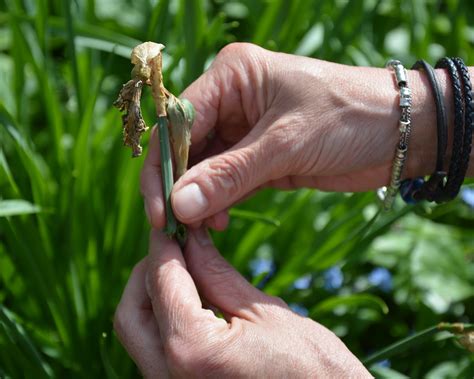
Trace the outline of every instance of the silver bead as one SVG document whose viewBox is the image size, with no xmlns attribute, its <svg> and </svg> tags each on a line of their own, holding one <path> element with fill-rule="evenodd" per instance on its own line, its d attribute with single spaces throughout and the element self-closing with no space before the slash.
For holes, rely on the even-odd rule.
<svg viewBox="0 0 474 379">
<path fill-rule="evenodd" d="M 399 129 L 400 133 L 406 133 L 410 126 L 410 121 L 405 121 L 399 120 Z"/>
<path fill-rule="evenodd" d="M 385 67 L 390 67 L 395 68 L 395 66 L 403 64 L 398 60 L 394 59 L 391 59 L 387 61 Z"/>
<path fill-rule="evenodd" d="M 391 209 L 401 184 L 401 178 L 407 156 L 408 137 L 411 131 L 411 115 L 412 95 L 411 91 L 407 86 L 407 72 L 399 60 L 389 60 L 385 66 L 393 69 L 398 87 L 400 92 L 399 103 L 401 110 L 401 115 L 398 126 L 400 133 L 400 139 L 392 163 L 392 169 L 389 186 L 378 190 L 377 194 L 383 201 L 383 209 L 387 211 Z"/>
<path fill-rule="evenodd" d="M 401 87 L 400 90 L 400 107 L 406 107 L 411 106 L 412 101 L 411 94 L 411 90 L 407 87 Z"/>
<path fill-rule="evenodd" d="M 406 85 L 407 83 L 407 74 L 405 69 L 401 63 L 395 66 L 394 67 L 395 73 L 398 85 L 400 86 L 402 85 Z"/>
<path fill-rule="evenodd" d="M 387 192 L 387 187 L 385 186 L 377 189 L 376 193 L 379 200 L 383 202 L 386 196 Z"/>
</svg>

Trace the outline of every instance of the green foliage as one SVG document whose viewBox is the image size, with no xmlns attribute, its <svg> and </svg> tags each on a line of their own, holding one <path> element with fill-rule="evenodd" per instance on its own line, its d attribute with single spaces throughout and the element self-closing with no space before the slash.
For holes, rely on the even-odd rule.
<svg viewBox="0 0 474 379">
<path fill-rule="evenodd" d="M 0 0 L 0 377 L 137 377 L 136 369 L 112 333 L 113 313 L 132 266 L 147 253 L 148 228 L 138 187 L 142 158 L 131 160 L 129 151 L 121 147 L 120 115 L 111 105 L 131 68 L 128 58 L 131 48 L 141 41 L 152 40 L 165 43 L 164 68 L 165 86 L 178 94 L 203 71 L 221 47 L 232 41 L 250 41 L 275 50 L 306 55 L 348 64 L 382 66 L 390 55 L 409 63 L 422 56 L 432 62 L 443 55 L 457 55 L 474 63 L 474 8 L 463 0 L 389 1 L 270 0 L 266 1 L 119 0 L 95 1 Z M 379 214 L 374 194 L 339 194 L 305 190 L 287 193 L 265 190 L 232 211 L 229 231 L 214 234 L 215 242 L 226 258 L 259 287 L 283 299 L 335 331 L 361 359 L 417 331 L 425 330 L 441 321 L 472 322 L 474 299 L 473 236 L 474 212 L 459 199 L 447 205 L 407 207 L 399 203 L 392 214 Z M 474 360 L 450 335 L 442 333 L 391 357 L 391 368 L 373 365 L 373 372 L 379 377 L 473 377 Z M 153 104 L 144 102 L 144 117 L 151 125 Z"/>
</svg>

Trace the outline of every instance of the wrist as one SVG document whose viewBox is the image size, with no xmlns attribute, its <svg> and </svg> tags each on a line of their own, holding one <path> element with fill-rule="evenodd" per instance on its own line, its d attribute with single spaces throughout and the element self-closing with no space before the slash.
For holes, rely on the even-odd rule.
<svg viewBox="0 0 474 379">
<path fill-rule="evenodd" d="M 409 143 L 406 167 L 402 175 L 407 178 L 412 178 L 428 175 L 435 171 L 437 154 L 437 146 L 438 142 L 437 133 L 437 124 L 436 107 L 431 87 L 425 73 L 417 70 L 407 70 L 408 80 L 408 85 L 412 91 L 412 124 L 411 128 L 412 132 Z M 442 89 L 445 91 L 446 87 L 446 78 L 443 72 L 436 71 Z M 448 118 L 451 113 L 452 104 L 447 102 L 449 94 L 444 93 L 445 101 Z M 449 157 L 449 147 L 446 153 L 446 157 Z M 444 168 L 447 169 L 447 162 L 445 162 Z M 451 145 L 448 138 L 448 146 Z"/>
<path fill-rule="evenodd" d="M 435 171 L 438 139 L 437 134 L 437 120 L 436 109 L 433 92 L 425 72 L 414 70 L 408 70 L 408 84 L 412 91 L 412 133 L 409 148 L 407 161 L 403 176 L 413 178 L 419 176 L 424 176 L 429 175 Z M 448 121 L 447 147 L 444 164 L 445 171 L 448 171 L 452 150 L 454 122 L 454 111 L 453 94 L 449 76 L 445 69 L 437 69 L 436 74 L 441 88 Z M 474 151 L 471 152 L 471 163 L 466 174 L 471 176 L 474 172 L 474 168 L 472 162 L 474 159 Z"/>
<path fill-rule="evenodd" d="M 382 172 L 385 177 L 379 179 L 384 183 L 388 183 L 395 151 L 400 135 L 398 124 L 401 113 L 399 102 L 399 92 L 392 72 L 387 69 L 363 68 L 372 71 L 363 75 L 370 83 L 362 98 L 369 94 L 370 98 L 362 102 L 373 105 L 365 108 L 362 117 L 368 125 L 376 125 L 372 131 L 371 148 L 378 151 L 382 154 L 373 160 L 374 164 L 385 168 Z M 435 170 L 437 153 L 437 131 L 436 106 L 430 85 L 425 73 L 415 70 L 407 70 L 408 80 L 408 86 L 412 92 L 411 122 L 412 128 L 405 167 L 402 173 L 402 178 L 411 178 L 429 175 Z M 445 70 L 435 70 L 442 88 L 448 120 L 448 145 L 444 167 L 447 171 L 452 147 L 453 109 L 452 92 L 448 76 Z"/>
</svg>

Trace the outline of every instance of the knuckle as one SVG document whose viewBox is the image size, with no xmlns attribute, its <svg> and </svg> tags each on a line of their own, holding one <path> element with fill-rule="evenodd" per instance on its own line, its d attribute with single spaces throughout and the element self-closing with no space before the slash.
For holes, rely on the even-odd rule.
<svg viewBox="0 0 474 379">
<path fill-rule="evenodd" d="M 122 310 L 120 305 L 120 303 L 115 312 L 113 320 L 113 327 L 115 331 L 120 338 L 123 338 L 125 335 L 129 324 L 126 316 Z"/>
<path fill-rule="evenodd" d="M 224 191 L 228 194 L 233 195 L 240 193 L 243 188 L 245 183 L 250 180 L 245 173 L 248 172 L 248 168 L 251 163 L 249 159 L 242 153 L 230 152 L 230 153 L 217 157 L 209 162 L 209 169 L 213 174 L 218 188 Z"/>
<path fill-rule="evenodd" d="M 274 296 L 266 295 L 266 302 L 258 302 L 252 305 L 252 310 L 255 315 L 262 319 L 282 320 L 286 318 L 288 313 L 289 308 L 286 302 L 282 299 L 278 297 Z"/>
<path fill-rule="evenodd" d="M 248 54 L 250 50 L 253 50 L 259 48 L 258 46 L 250 43 L 240 42 L 234 42 L 225 46 L 221 49 L 217 55 L 216 59 L 220 60 L 223 59 L 227 59 L 231 58 L 233 59 L 237 56 L 242 56 Z"/>
</svg>

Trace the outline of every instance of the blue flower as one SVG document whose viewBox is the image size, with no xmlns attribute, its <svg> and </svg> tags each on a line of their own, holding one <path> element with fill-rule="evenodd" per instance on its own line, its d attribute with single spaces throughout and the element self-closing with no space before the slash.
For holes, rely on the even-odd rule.
<svg viewBox="0 0 474 379">
<path fill-rule="evenodd" d="M 329 291 L 334 291 L 338 289 L 342 286 L 344 280 L 344 276 L 339 266 L 333 266 L 324 272 L 324 288 Z"/>
<path fill-rule="evenodd" d="M 391 361 L 389 359 L 386 359 L 379 361 L 374 364 L 378 366 L 381 367 L 390 368 L 391 364 Z"/>
<path fill-rule="evenodd" d="M 252 273 L 252 276 L 255 277 L 265 273 L 271 273 L 274 269 L 274 263 L 272 259 L 266 258 L 256 258 L 249 262 L 250 269 Z"/>
<path fill-rule="evenodd" d="M 289 306 L 291 310 L 300 315 L 304 317 L 307 317 L 309 313 L 308 309 L 298 304 L 294 303 L 290 303 Z"/>
<path fill-rule="evenodd" d="M 472 208 L 474 209 L 474 188 L 470 188 L 464 187 L 466 188 L 462 188 L 460 194 L 462 200 L 468 205 Z"/>
<path fill-rule="evenodd" d="M 309 288 L 311 284 L 312 276 L 311 274 L 307 274 L 299 278 L 294 281 L 293 286 L 295 289 L 302 290 L 307 289 Z"/>
<path fill-rule="evenodd" d="M 392 288 L 392 276 L 390 272 L 385 268 L 381 267 L 377 267 L 370 272 L 368 276 L 368 280 L 372 285 L 377 287 L 385 292 L 389 292 Z"/>
</svg>

